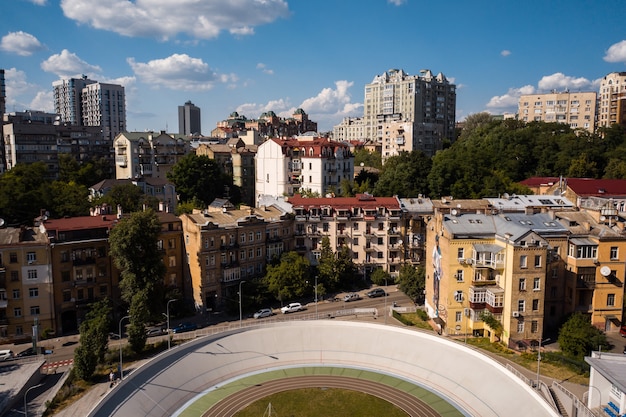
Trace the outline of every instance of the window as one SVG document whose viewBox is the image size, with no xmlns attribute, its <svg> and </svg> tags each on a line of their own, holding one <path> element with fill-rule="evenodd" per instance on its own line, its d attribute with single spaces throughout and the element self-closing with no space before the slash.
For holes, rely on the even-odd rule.
<svg viewBox="0 0 626 417">
<path fill-rule="evenodd" d="M 20 307 L 14 307 L 13 312 L 14 310 L 14 317 L 18 318 L 21 317 L 22 317 L 22 312 Z"/>
<path fill-rule="evenodd" d="M 538 331 L 538 322 L 537 320 L 533 320 L 532 322 L 531 320 L 531 332 L 533 333 L 537 333 Z"/>
<path fill-rule="evenodd" d="M 253 259 L 254 255 L 254 250 L 253 248 L 249 248 L 248 253 L 248 257 L 249 259 Z"/>
<path fill-rule="evenodd" d="M 618 247 L 611 247 L 610 250 L 610 259 L 613 260 L 617 260 L 618 258 Z"/>
<path fill-rule="evenodd" d="M 525 310 L 525 300 L 518 300 L 518 312 L 524 312 Z"/>
<path fill-rule="evenodd" d="M 158 251 L 163 250 L 163 242 L 162 240 L 158 240 L 157 243 L 157 249 L 160 250 Z"/>
<path fill-rule="evenodd" d="M 245 250 L 241 250 L 240 253 L 240 260 L 245 260 L 246 256 L 246 252 Z"/>
<path fill-rule="evenodd" d="M 22 326 L 16 326 L 16 330 L 15 331 L 16 335 L 20 336 L 23 335 L 23 330 Z"/>
<path fill-rule="evenodd" d="M 532 302 L 532 310 L 534 311 L 538 311 L 539 309 L 539 299 L 533 299 Z"/>
<path fill-rule="evenodd" d="M 27 259 L 28 263 L 32 263 L 36 261 L 36 253 L 34 252 L 28 252 L 27 255 Z"/>
<path fill-rule="evenodd" d="M 27 271 L 27 275 L 29 280 L 32 279 L 37 279 L 37 270 L 33 269 Z"/>
<path fill-rule="evenodd" d="M 262 248 L 260 247 L 259 246 L 256 250 L 256 256 L 258 257 L 262 257 Z"/>
<path fill-rule="evenodd" d="M 13 252 L 12 251 L 9 255 L 9 259 L 10 263 L 16 263 L 18 262 L 17 257 L 17 253 Z"/>
<path fill-rule="evenodd" d="M 69 282 L 71 279 L 71 275 L 69 270 L 65 271 L 61 271 L 61 277 L 63 282 Z"/>
<path fill-rule="evenodd" d="M 615 294 L 611 293 L 609 294 L 607 294 L 607 306 L 614 306 L 615 304 Z"/>
<path fill-rule="evenodd" d="M 541 260 L 542 256 L 540 255 L 535 255 L 534 260 L 534 266 L 537 267 L 541 267 Z"/>
<path fill-rule="evenodd" d="M 520 320 L 517 324 L 517 332 L 519 333 L 523 333 L 524 331 L 524 322 Z"/>
<path fill-rule="evenodd" d="M 261 233 L 262 232 L 258 231 L 256 233 L 256 240 L 259 241 L 261 240 Z"/>
<path fill-rule="evenodd" d="M 11 281 L 14 282 L 19 281 L 19 275 L 18 271 L 11 271 L 10 273 Z"/>
<path fill-rule="evenodd" d="M 457 258 L 460 259 L 464 259 L 464 248 L 458 248 L 457 251 Z"/>
<path fill-rule="evenodd" d="M 520 268 L 527 268 L 527 255 L 521 255 L 520 258 Z"/>
<path fill-rule="evenodd" d="M 526 279 L 524 278 L 520 278 L 519 281 L 519 291 L 525 291 L 526 289 Z"/>
<path fill-rule="evenodd" d="M 64 290 L 63 293 L 63 302 L 70 302 L 71 300 L 71 291 L 69 290 Z"/>
<path fill-rule="evenodd" d="M 460 322 L 462 318 L 462 313 L 461 311 L 457 311 L 455 314 L 455 320 L 456 322 Z"/>
<path fill-rule="evenodd" d="M 174 239 L 169 239 L 168 242 L 168 249 L 175 249 L 176 247 L 176 240 Z"/>
<path fill-rule="evenodd" d="M 38 292 L 38 288 L 36 287 L 31 287 L 33 288 L 29 288 L 29 296 L 30 298 L 34 298 L 38 297 L 39 293 Z"/>
<path fill-rule="evenodd" d="M 174 256 L 170 256 L 169 259 L 169 267 L 176 267 L 176 257 Z"/>
<path fill-rule="evenodd" d="M 464 280 L 464 276 L 463 272 L 465 272 L 461 269 L 459 269 L 455 275 L 457 282 L 463 282 Z"/>
<path fill-rule="evenodd" d="M 39 306 L 31 306 L 30 309 L 30 315 L 32 316 L 36 316 L 40 314 L 40 310 Z"/>
<path fill-rule="evenodd" d="M 539 291 L 541 288 L 541 281 L 540 277 L 535 277 L 533 281 L 533 291 Z"/>
<path fill-rule="evenodd" d="M 240 243 L 245 243 L 246 241 L 246 237 L 245 233 L 242 233 L 240 236 Z"/>
<path fill-rule="evenodd" d="M 12 291 L 13 299 L 19 299 L 20 297 L 20 290 L 18 289 L 13 289 Z"/>
</svg>

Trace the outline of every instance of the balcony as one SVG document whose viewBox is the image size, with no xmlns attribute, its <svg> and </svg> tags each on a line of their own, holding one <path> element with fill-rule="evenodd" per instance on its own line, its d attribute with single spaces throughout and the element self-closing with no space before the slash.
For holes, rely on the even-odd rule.
<svg viewBox="0 0 626 417">
<path fill-rule="evenodd" d="M 390 236 L 401 236 L 400 229 L 396 228 L 390 228 L 388 234 Z"/>
<path fill-rule="evenodd" d="M 503 310 L 503 307 L 501 306 L 498 307 L 492 306 L 491 305 L 487 303 L 486 306 L 487 310 L 488 310 L 493 314 L 502 314 Z"/>
<path fill-rule="evenodd" d="M 96 263 L 96 259 L 93 257 L 86 257 L 84 258 L 78 258 L 73 260 L 72 262 L 74 266 L 91 265 Z"/>
</svg>

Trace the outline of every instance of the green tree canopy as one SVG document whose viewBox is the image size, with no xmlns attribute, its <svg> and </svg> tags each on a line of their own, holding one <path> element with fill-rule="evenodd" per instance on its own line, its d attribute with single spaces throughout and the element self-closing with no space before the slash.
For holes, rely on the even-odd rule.
<svg viewBox="0 0 626 417">
<path fill-rule="evenodd" d="M 564 324 L 559 331 L 558 340 L 559 345 L 564 354 L 576 359 L 581 360 L 586 356 L 590 355 L 593 350 L 608 350 L 610 347 L 604 332 L 592 325 L 588 316 L 577 312 L 572 315 Z"/>
<path fill-rule="evenodd" d="M 236 197 L 237 193 L 235 191 L 237 187 L 233 185 L 233 181 L 232 177 L 225 174 L 219 166 L 217 162 L 204 155 L 198 155 L 190 153 L 179 160 L 167 174 L 167 178 L 175 184 L 177 193 L 178 193 L 182 202 L 187 202 L 195 199 L 200 202 L 206 207 L 217 198 L 224 198 L 227 193 L 231 196 L 231 200 L 235 205 L 239 202 Z"/>
<path fill-rule="evenodd" d="M 424 298 L 425 282 L 425 270 L 424 266 L 420 265 L 416 267 L 409 263 L 406 263 L 401 266 L 398 277 L 399 289 L 416 302 L 422 302 Z"/>
<path fill-rule="evenodd" d="M 431 169 L 432 163 L 430 158 L 420 151 L 414 151 L 410 152 L 403 152 L 397 156 L 393 156 L 387 159 L 380 174 L 379 178 L 374 188 L 374 195 L 379 196 L 391 196 L 396 195 L 400 197 L 412 197 L 420 195 L 427 195 L 429 190 L 427 178 Z"/>
<path fill-rule="evenodd" d="M 48 209 L 45 197 L 49 182 L 45 179 L 47 175 L 47 166 L 42 162 L 37 162 L 32 164 L 18 164 L 11 169 L 0 176 L 0 218 L 4 219 L 8 224 L 23 225 L 32 224 L 33 220 L 39 215 L 42 209 Z"/>
<path fill-rule="evenodd" d="M 103 196 L 98 202 L 100 204 L 106 203 L 116 211 L 118 205 L 121 206 L 123 213 L 130 213 L 141 210 L 146 197 L 141 188 L 134 184 L 130 183 L 126 184 L 119 184 L 112 187 L 110 191 Z"/>
<path fill-rule="evenodd" d="M 80 347 L 75 350 L 75 366 L 79 377 L 85 380 L 89 379 L 93 376 L 98 362 L 103 362 L 106 354 L 108 341 L 108 331 L 110 327 L 111 306 L 109 300 L 105 299 L 91 304 L 90 309 L 80 327 Z"/>
<path fill-rule="evenodd" d="M 282 303 L 286 302 L 293 298 L 301 297 L 305 294 L 310 293 L 307 290 L 307 281 L 310 281 L 310 264 L 308 260 L 300 255 L 296 252 L 284 252 L 279 263 L 275 265 L 268 265 L 266 274 L 264 278 L 265 284 L 270 292 Z"/>
</svg>

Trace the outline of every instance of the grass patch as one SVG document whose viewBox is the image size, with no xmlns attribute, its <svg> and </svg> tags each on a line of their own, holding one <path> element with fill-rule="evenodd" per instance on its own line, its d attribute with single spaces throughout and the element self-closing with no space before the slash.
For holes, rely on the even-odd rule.
<svg viewBox="0 0 626 417">
<path fill-rule="evenodd" d="M 377 417 L 381 416 L 392 417 L 406 417 L 407 414 L 390 403 L 374 396 L 354 391 L 334 388 L 308 388 L 277 393 L 257 401 L 235 414 L 235 417 L 256 417 L 266 415 L 271 403 L 272 415 L 283 416 L 313 417 L 329 415 L 347 417 Z"/>
<path fill-rule="evenodd" d="M 395 318 L 407 326 L 411 326 L 426 330 L 433 330 L 426 312 L 422 310 L 418 310 L 414 313 L 405 313 L 401 314 L 393 310 L 393 317 Z"/>
</svg>

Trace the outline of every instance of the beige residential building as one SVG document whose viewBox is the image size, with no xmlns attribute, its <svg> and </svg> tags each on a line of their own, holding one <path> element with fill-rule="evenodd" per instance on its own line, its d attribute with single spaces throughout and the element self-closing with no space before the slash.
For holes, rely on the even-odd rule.
<svg viewBox="0 0 626 417">
<path fill-rule="evenodd" d="M 615 123 L 626 127 L 626 72 L 616 72 L 608 74 L 602 78 L 600 85 L 599 98 L 598 121 L 598 127 L 609 127 Z"/>
<path fill-rule="evenodd" d="M 519 120 L 527 122 L 539 121 L 548 122 L 555 122 L 567 124 L 573 129 L 584 129 L 592 133 L 595 131 L 596 111 L 596 100 L 597 94 L 594 92 L 580 92 L 572 93 L 567 91 L 565 92 L 552 92 L 526 95 L 522 95 L 519 100 L 518 109 Z"/>
<path fill-rule="evenodd" d="M 27 340 L 36 335 L 39 339 L 44 332 L 54 331 L 55 315 L 53 297 L 53 280 L 50 250 L 45 233 L 36 228 L 24 227 L 20 228 L 9 227 L 0 229 L 0 343 L 14 342 Z"/>
<path fill-rule="evenodd" d="M 227 200 L 217 199 L 203 213 L 183 214 L 181 217 L 188 263 L 188 271 L 192 294 L 196 309 L 205 312 L 221 310 L 237 301 L 239 288 L 242 282 L 263 276 L 267 262 L 287 251 L 293 250 L 293 240 L 292 236 L 293 222 L 285 212 L 274 206 L 255 208 L 248 207 L 236 210 Z"/>
<path fill-rule="evenodd" d="M 364 126 L 364 119 L 360 117 L 345 117 L 341 123 L 333 127 L 332 139 L 336 141 L 343 141 L 347 142 L 358 141 L 362 141 L 365 139 Z"/>
</svg>

